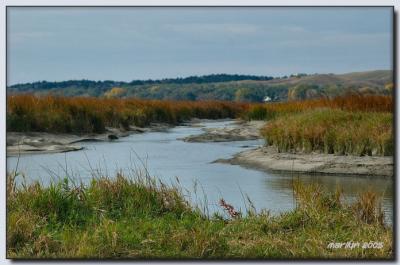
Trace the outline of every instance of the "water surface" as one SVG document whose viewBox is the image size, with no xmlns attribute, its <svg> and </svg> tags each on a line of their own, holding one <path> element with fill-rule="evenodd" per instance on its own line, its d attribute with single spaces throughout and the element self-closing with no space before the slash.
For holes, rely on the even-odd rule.
<svg viewBox="0 0 400 265">
<path fill-rule="evenodd" d="M 269 173 L 250 169 L 235 165 L 212 163 L 215 159 L 228 158 L 241 151 L 263 145 L 263 140 L 210 143 L 188 143 L 178 139 L 191 135 L 202 133 L 201 127 L 179 126 L 164 132 L 153 132 L 141 134 L 136 134 L 111 142 L 90 142 L 80 143 L 85 150 L 66 153 L 48 154 L 35 154 L 23 155 L 19 158 L 18 171 L 25 173 L 29 180 L 40 180 L 43 184 L 47 184 L 56 177 L 62 178 L 68 176 L 86 182 L 92 178 L 92 174 L 114 176 L 119 170 L 131 175 L 134 169 L 143 169 L 144 165 L 152 176 L 156 176 L 166 183 L 176 183 L 177 177 L 184 192 L 192 203 L 206 205 L 210 213 L 221 210 L 218 204 L 219 199 L 223 198 L 229 203 L 242 210 L 246 208 L 246 194 L 250 198 L 257 210 L 267 209 L 274 215 L 294 208 L 292 183 L 294 179 L 307 183 L 315 182 L 321 184 L 327 191 L 334 191 L 338 185 L 342 188 L 345 198 L 352 201 L 360 192 L 370 189 L 383 195 L 383 207 L 389 223 L 392 217 L 393 207 L 393 180 L 388 178 L 345 176 L 293 174 L 281 174 Z M 232 126 L 232 121 L 202 122 L 205 127 L 215 127 Z M 18 157 L 7 157 L 7 167 L 10 172 L 17 166 Z"/>
</svg>

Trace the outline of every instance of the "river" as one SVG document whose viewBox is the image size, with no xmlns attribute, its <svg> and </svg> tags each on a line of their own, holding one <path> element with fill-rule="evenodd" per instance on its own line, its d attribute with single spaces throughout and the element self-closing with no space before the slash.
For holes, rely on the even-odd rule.
<svg viewBox="0 0 400 265">
<path fill-rule="evenodd" d="M 18 171 L 24 173 L 28 181 L 39 180 L 44 184 L 49 184 L 52 179 L 68 176 L 86 182 L 91 179 L 93 175 L 107 175 L 111 177 L 115 176 L 116 172 L 121 171 L 129 175 L 135 168 L 143 169 L 143 163 L 151 175 L 156 177 L 167 184 L 177 184 L 177 177 L 184 193 L 191 202 L 207 209 L 210 214 L 221 210 L 218 204 L 219 199 L 223 198 L 237 209 L 244 210 L 248 205 L 245 198 L 249 197 L 257 210 L 267 209 L 274 215 L 294 208 L 292 183 L 294 179 L 307 183 L 315 182 L 321 184 L 326 190 L 334 191 L 338 185 L 342 188 L 345 200 L 353 200 L 360 192 L 370 189 L 383 196 L 382 205 L 389 223 L 393 215 L 393 178 L 388 178 L 345 176 L 328 176 L 288 174 L 278 174 L 249 169 L 235 165 L 212 163 L 215 159 L 228 158 L 241 151 L 264 144 L 262 140 L 210 143 L 188 143 L 179 139 L 184 137 L 202 133 L 202 127 L 187 126 L 177 126 L 165 132 L 153 132 L 131 135 L 112 142 L 88 142 L 78 143 L 85 148 L 80 151 L 51 154 L 36 154 L 22 155 L 18 157 L 7 157 L 7 170 L 15 170 L 18 162 Z M 232 121 L 212 121 L 200 123 L 204 127 L 213 128 L 231 125 Z"/>
</svg>

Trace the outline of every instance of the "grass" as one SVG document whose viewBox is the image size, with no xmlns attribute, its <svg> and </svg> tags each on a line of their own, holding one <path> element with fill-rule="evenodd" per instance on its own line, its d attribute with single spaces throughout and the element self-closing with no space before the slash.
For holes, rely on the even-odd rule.
<svg viewBox="0 0 400 265">
<path fill-rule="evenodd" d="M 256 104 L 251 105 L 248 110 L 244 113 L 243 117 L 246 119 L 255 120 L 269 120 L 284 115 L 300 113 L 301 112 L 324 108 L 325 109 L 337 109 L 352 112 L 393 112 L 393 101 L 391 96 L 366 95 L 348 94 L 350 95 L 336 97 L 332 99 L 326 98 L 298 101 L 292 101 L 276 103 Z"/>
<path fill-rule="evenodd" d="M 9 175 L 7 185 L 7 256 L 14 259 L 27 258 L 31 259 L 50 258 L 105 258 L 116 259 L 120 258 L 197 259 L 227 259 L 246 258 L 289 259 L 294 258 L 305 259 L 316 258 L 393 259 L 392 227 L 383 224 L 383 214 L 379 207 L 379 198 L 372 193 L 365 193 L 353 204 L 344 203 L 339 192 L 332 194 L 325 193 L 319 186 L 295 184 L 295 191 L 297 206 L 294 210 L 277 216 L 270 216 L 267 211 L 256 213 L 250 211 L 244 215 L 240 213 L 234 216 L 217 214 L 207 218 L 199 209 L 188 204 L 184 198 L 178 187 L 168 187 L 148 177 L 127 178 L 118 174 L 115 179 L 103 178 L 93 179 L 89 185 L 74 185 L 66 180 L 44 187 L 38 183 L 15 186 L 15 175 Z M 332 249 L 327 246 L 333 242 L 382 242 L 382 248 L 352 248 Z M 224 201 L 223 208 L 235 211 Z"/>
<path fill-rule="evenodd" d="M 384 112 L 352 112 L 340 110 L 326 109 L 318 109 L 300 113 L 282 116 L 271 121 L 263 128 L 262 133 L 266 140 L 266 144 L 276 146 L 280 152 L 296 151 L 305 152 L 319 151 L 330 154 L 351 155 L 381 155 L 379 156 L 393 155 L 394 149 L 392 127 L 392 114 Z"/>
<path fill-rule="evenodd" d="M 130 125 L 145 127 L 154 122 L 161 122 L 175 125 L 192 118 L 203 118 L 212 119 L 241 117 L 245 119 L 269 120 L 268 125 L 263 129 L 262 134 L 266 140 L 266 144 L 276 146 L 278 150 L 283 152 L 292 151 L 310 152 L 317 151 L 331 154 L 354 155 L 393 155 L 394 149 L 392 127 L 393 102 L 390 96 L 351 94 L 331 99 L 325 98 L 320 99 L 279 103 L 251 104 L 216 101 L 170 101 L 127 99 L 83 98 L 73 98 L 49 96 L 37 97 L 30 95 L 18 95 L 8 97 L 7 116 L 7 131 L 29 132 L 34 131 L 57 133 L 99 133 L 104 132 L 107 126 L 128 129 Z"/>
<path fill-rule="evenodd" d="M 267 145 L 273 145 L 281 152 L 302 152 L 307 153 L 315 151 L 331 154 L 350 155 L 378 155 L 382 156 L 393 155 L 394 147 L 392 127 L 393 121 L 393 97 L 387 96 L 351 94 L 331 99 L 325 98 L 321 99 L 252 105 L 244 115 L 245 119 L 268 120 L 267 124 L 261 132 Z"/>
<path fill-rule="evenodd" d="M 8 96 L 7 101 L 7 131 L 28 132 L 33 131 L 59 133 L 100 133 L 105 131 L 105 127 L 121 127 L 127 129 L 132 125 L 144 127 L 153 122 L 160 122 L 172 124 L 177 124 L 192 118 L 202 118 L 213 119 L 241 117 L 245 119 L 270 119 L 287 114 L 292 114 L 318 108 L 329 108 L 353 111 L 362 111 L 391 112 L 393 107 L 392 98 L 387 96 L 371 96 L 349 95 L 332 99 L 323 99 L 299 101 L 280 103 L 256 104 L 218 101 L 180 101 L 125 99 L 74 97 L 49 96 L 38 97 L 26 94 Z"/>
<path fill-rule="evenodd" d="M 123 99 L 92 98 L 78 97 L 73 98 L 53 96 L 36 97 L 32 95 L 23 94 L 25 95 L 14 95 L 7 98 L 7 131 L 27 132 L 34 131 L 57 133 L 100 133 L 105 131 L 106 126 L 113 127 L 121 127 L 128 129 L 130 125 L 134 125 L 142 127 L 147 126 L 151 123 L 156 122 L 175 124 L 194 118 L 218 119 L 223 118 L 235 118 L 247 108 L 249 104 L 218 101 L 182 101 Z"/>
</svg>

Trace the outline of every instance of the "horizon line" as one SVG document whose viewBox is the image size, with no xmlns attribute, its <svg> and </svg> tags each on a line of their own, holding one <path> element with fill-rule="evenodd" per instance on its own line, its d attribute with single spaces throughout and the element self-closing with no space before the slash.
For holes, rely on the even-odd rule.
<svg viewBox="0 0 400 265">
<path fill-rule="evenodd" d="M 272 79 L 276 79 L 285 77 L 290 77 L 294 75 L 302 74 L 306 74 L 307 76 L 312 75 L 340 75 L 347 74 L 368 72 L 383 71 L 393 71 L 393 69 L 374 69 L 376 70 L 371 70 L 357 71 L 336 73 L 332 72 L 326 73 L 320 72 L 322 73 L 312 73 L 300 72 L 282 75 L 280 76 L 264 75 L 236 73 L 214 73 L 199 75 L 190 75 L 182 77 L 183 76 L 171 77 L 159 78 L 151 79 L 153 78 L 141 79 L 133 79 L 129 81 L 121 81 L 109 79 L 98 80 L 83 78 L 76 78 L 60 80 L 55 80 L 51 81 L 47 80 L 40 80 L 28 82 L 20 82 L 8 85 L 6 85 L 7 88 L 18 85 L 30 84 L 43 82 L 54 83 L 58 83 L 70 81 L 84 81 L 101 82 L 105 82 L 109 81 L 117 83 L 129 83 L 137 81 L 147 82 L 152 81 L 161 81 L 179 79 L 185 79 L 193 77 L 202 77 L 216 75 L 226 75 L 235 76 L 233 75 L 242 76 L 265 77 L 271 77 Z"/>
</svg>

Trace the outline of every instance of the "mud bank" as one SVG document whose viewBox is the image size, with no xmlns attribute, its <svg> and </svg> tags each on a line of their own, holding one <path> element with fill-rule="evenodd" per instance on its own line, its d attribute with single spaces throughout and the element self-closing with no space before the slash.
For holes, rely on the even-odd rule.
<svg viewBox="0 0 400 265">
<path fill-rule="evenodd" d="M 344 156 L 329 154 L 322 154 L 318 153 L 304 154 L 278 153 L 274 147 L 260 147 L 255 149 L 241 152 L 229 159 L 217 159 L 214 163 L 227 163 L 267 171 L 288 172 L 311 173 L 350 175 L 370 176 L 393 177 L 393 157 L 388 157 L 366 156 L 361 157 L 357 156 Z"/>
<path fill-rule="evenodd" d="M 265 125 L 265 121 L 252 121 L 248 122 L 244 121 L 236 121 L 232 127 L 231 125 L 221 128 L 205 128 L 203 134 L 189 136 L 181 139 L 187 142 L 221 142 L 236 141 L 255 140 L 261 138 L 259 131 Z"/>
<path fill-rule="evenodd" d="M 167 124 L 156 123 L 149 126 L 150 127 L 143 128 L 134 126 L 130 126 L 128 130 L 107 127 L 105 133 L 99 134 L 84 134 L 80 135 L 68 134 L 56 134 L 40 132 L 29 132 L 25 133 L 19 132 L 7 132 L 7 156 L 16 156 L 20 154 L 41 153 L 55 153 L 81 150 L 84 148 L 79 145 L 79 142 L 90 141 L 112 141 L 122 137 L 125 137 L 132 134 L 142 133 L 154 131 L 165 131 L 172 127 Z"/>
</svg>

